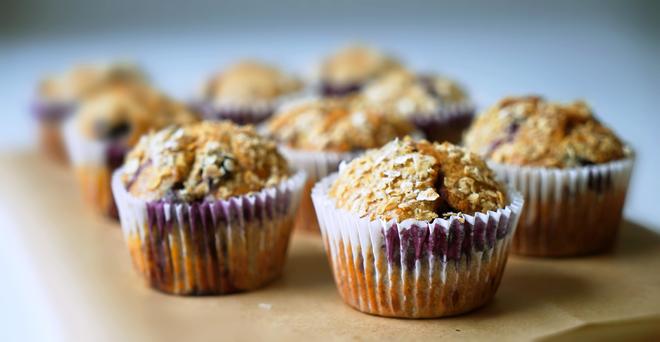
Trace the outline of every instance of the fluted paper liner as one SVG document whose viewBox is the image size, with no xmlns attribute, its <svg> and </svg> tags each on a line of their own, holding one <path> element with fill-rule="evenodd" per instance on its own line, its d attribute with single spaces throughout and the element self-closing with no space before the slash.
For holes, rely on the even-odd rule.
<svg viewBox="0 0 660 342">
<path fill-rule="evenodd" d="M 255 101 L 249 104 L 242 104 L 229 101 L 219 102 L 215 102 L 212 100 L 201 99 L 192 101 L 191 107 L 202 115 L 205 120 L 229 120 L 238 124 L 251 124 L 255 125 L 264 122 L 274 114 L 279 109 L 288 103 L 296 101 L 307 96 L 307 91 L 302 90 L 291 94 L 283 95 L 271 101 L 263 101 L 259 102 Z"/>
<path fill-rule="evenodd" d="M 521 216 L 521 222 L 513 241 L 512 252 L 517 254 L 533 256 L 574 256 L 592 254 L 608 250 L 614 245 L 622 218 L 622 213 L 634 161 L 634 157 L 631 151 L 626 159 L 601 164 L 568 169 L 556 169 L 537 167 L 527 167 L 499 164 L 490 162 L 489 166 L 504 180 L 523 194 L 526 204 Z"/>
<path fill-rule="evenodd" d="M 340 152 L 306 151 L 293 149 L 285 146 L 279 146 L 280 153 L 287 159 L 290 164 L 299 169 L 305 170 L 308 176 L 308 179 L 302 195 L 300 208 L 296 217 L 295 223 L 296 229 L 314 233 L 319 233 L 318 222 L 312 202 L 311 197 L 311 190 L 315 183 L 321 179 L 338 170 L 339 166 L 342 161 L 349 161 L 361 154 L 363 152 L 352 152 L 338 153 Z"/>
<path fill-rule="evenodd" d="M 65 163 L 68 161 L 64 139 L 62 135 L 62 131 L 61 126 L 65 119 L 69 117 L 75 107 L 73 104 L 65 102 L 54 102 L 39 100 L 37 99 L 32 102 L 30 110 L 32 115 L 38 123 L 39 129 L 39 141 L 40 149 L 48 156 L 57 161 Z"/>
<path fill-rule="evenodd" d="M 75 172 L 81 193 L 85 202 L 98 212 L 117 219 L 117 209 L 112 195 L 111 180 L 113 171 L 121 165 L 127 148 L 114 146 L 112 142 L 91 140 L 83 136 L 76 126 L 76 120 L 68 119 L 63 126 L 63 131 L 68 155 Z"/>
<path fill-rule="evenodd" d="M 312 195 L 325 245 L 339 293 L 347 304 L 363 312 L 384 316 L 411 318 L 424 318 L 448 316 L 463 313 L 484 305 L 493 297 L 498 287 L 506 264 L 509 247 L 523 204 L 522 196 L 512 189 L 508 190 L 509 205 L 496 211 L 446 219 L 439 218 L 429 222 L 409 219 L 399 223 L 395 221 L 370 220 L 336 207 L 334 202 L 327 193 L 336 176 L 335 174 L 320 181 L 313 189 Z"/>
<path fill-rule="evenodd" d="M 136 269 L 151 287 L 167 293 L 183 295 L 203 295 L 222 294 L 255 289 L 271 281 L 281 273 L 285 259 L 294 217 L 306 177 L 303 170 L 277 186 L 248 195 L 232 197 L 228 199 L 188 203 L 177 203 L 165 201 L 146 201 L 133 196 L 125 188 L 121 180 L 122 169 L 118 169 L 113 176 L 113 190 L 118 207 L 123 234 Z"/>
<path fill-rule="evenodd" d="M 457 144 L 461 142 L 463 133 L 470 125 L 474 117 L 475 110 L 474 105 L 469 102 L 456 103 L 443 105 L 434 113 L 420 113 L 411 116 L 411 121 L 419 130 L 423 132 L 426 138 L 431 141 L 437 141 L 441 142 L 448 141 L 452 143 Z"/>
</svg>

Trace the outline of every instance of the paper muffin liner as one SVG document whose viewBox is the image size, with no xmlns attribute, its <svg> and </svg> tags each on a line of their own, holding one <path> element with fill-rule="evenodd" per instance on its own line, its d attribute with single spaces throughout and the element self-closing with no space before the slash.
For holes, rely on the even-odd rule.
<svg viewBox="0 0 660 342">
<path fill-rule="evenodd" d="M 511 240 L 523 205 L 523 197 L 513 189 L 508 189 L 508 204 L 505 208 L 473 215 L 452 216 L 448 219 L 439 218 L 429 222 L 409 219 L 400 223 L 395 221 L 370 220 L 336 207 L 335 203 L 328 195 L 329 187 L 336 178 L 336 173 L 320 181 L 313 189 L 312 196 L 318 217 L 324 242 L 339 293 L 347 304 L 362 312 L 383 316 L 410 318 L 426 318 L 447 316 L 463 313 L 484 305 L 493 297 L 499 285 L 506 263 Z"/>
<path fill-rule="evenodd" d="M 68 120 L 63 126 L 63 131 L 68 155 L 75 172 L 84 201 L 96 211 L 107 216 L 117 219 L 118 215 L 111 188 L 111 180 L 113 171 L 122 165 L 124 157 L 129 148 L 120 143 L 111 141 L 95 141 L 84 137 L 78 129 L 74 120 Z"/>
<path fill-rule="evenodd" d="M 321 81 L 316 85 L 317 91 L 322 97 L 341 97 L 345 96 L 352 95 L 360 91 L 364 86 L 366 82 L 355 82 L 343 84 L 338 84 L 326 81 Z"/>
<path fill-rule="evenodd" d="M 48 156 L 55 160 L 62 162 L 67 162 L 68 158 L 66 152 L 66 148 L 63 136 L 61 130 L 61 125 L 71 114 L 75 107 L 72 103 L 35 100 L 32 104 L 30 110 L 31 114 L 38 123 L 39 137 L 39 145 L 41 150 Z"/>
<path fill-rule="evenodd" d="M 614 245 L 622 218 L 622 214 L 634 160 L 631 152 L 628 158 L 603 164 L 567 169 L 556 169 L 537 167 L 522 167 L 489 162 L 489 166 L 496 172 L 498 176 L 523 194 L 526 205 L 521 215 L 520 224 L 512 243 L 512 252 L 521 255 L 545 257 L 561 257 L 585 255 L 606 251 Z"/>
<path fill-rule="evenodd" d="M 148 201 L 135 197 L 126 190 L 121 180 L 122 169 L 118 169 L 113 176 L 113 190 L 118 206 L 121 225 L 135 268 L 149 286 L 166 293 L 182 295 L 209 295 L 251 290 L 263 286 L 281 274 L 284 263 L 295 214 L 306 177 L 305 171 L 299 171 L 292 177 L 275 187 L 265 189 L 253 194 L 232 197 L 228 199 L 186 203 L 173 202 L 164 200 Z"/>
<path fill-rule="evenodd" d="M 311 197 L 311 192 L 312 188 L 316 182 L 334 172 L 337 171 L 342 161 L 349 161 L 360 155 L 363 152 L 347 152 L 343 153 L 333 152 L 318 152 L 298 150 L 281 145 L 279 147 L 280 153 L 287 159 L 290 164 L 297 168 L 305 171 L 308 177 L 302 195 L 300 207 L 295 220 L 295 227 L 299 230 L 315 233 L 319 233 L 319 227 Z"/>
<path fill-rule="evenodd" d="M 442 142 L 447 141 L 456 144 L 461 142 L 463 133 L 470 125 L 475 115 L 475 109 L 474 105 L 468 102 L 459 103 L 444 105 L 438 109 L 436 113 L 422 113 L 411 115 L 411 121 L 419 130 L 423 132 L 426 138 L 431 141 L 437 141 Z"/>
<path fill-rule="evenodd" d="M 218 103 L 211 100 L 207 100 L 201 99 L 192 101 L 190 107 L 195 111 L 201 114 L 202 117 L 207 120 L 229 120 L 241 125 L 250 124 L 256 125 L 265 121 L 271 117 L 281 106 L 289 102 L 308 96 L 308 91 L 302 90 L 291 94 L 284 95 L 272 101 L 255 102 L 248 104 L 241 104 L 228 101 Z"/>
</svg>

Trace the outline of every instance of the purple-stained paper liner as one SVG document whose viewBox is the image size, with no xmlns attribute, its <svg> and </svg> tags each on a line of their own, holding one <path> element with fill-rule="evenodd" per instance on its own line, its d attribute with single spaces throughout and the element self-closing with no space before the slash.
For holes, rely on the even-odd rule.
<svg viewBox="0 0 660 342">
<path fill-rule="evenodd" d="M 74 103 L 68 102 L 59 102 L 39 100 L 34 100 L 30 106 L 30 112 L 35 119 L 42 122 L 55 123 L 60 123 L 67 118 L 70 117 L 75 110 L 76 106 Z"/>
<path fill-rule="evenodd" d="M 244 125 L 247 124 L 258 124 L 268 119 L 275 111 L 277 107 L 275 104 L 265 104 L 249 106 L 228 105 L 221 105 L 206 101 L 196 101 L 191 104 L 191 108 L 201 114 L 204 119 L 209 120 L 229 120 L 238 124 Z"/>
<path fill-rule="evenodd" d="M 199 113 L 205 120 L 229 120 L 238 124 L 251 124 L 255 125 L 263 122 L 270 118 L 274 113 L 288 103 L 294 103 L 299 99 L 309 96 L 308 91 L 304 90 L 281 96 L 271 101 L 256 101 L 249 104 L 234 103 L 230 101 L 225 101 L 217 102 L 212 100 L 198 99 L 190 102 L 190 108 Z"/>
<path fill-rule="evenodd" d="M 463 133 L 470 125 L 475 115 L 475 107 L 470 103 L 464 103 L 460 103 L 441 106 L 436 113 L 417 113 L 410 116 L 412 123 L 416 126 L 418 130 L 422 131 L 427 139 L 431 141 L 448 141 L 457 144 L 461 142 Z"/>
<path fill-rule="evenodd" d="M 122 141 L 104 140 L 93 140 L 86 137 L 79 130 L 75 117 L 64 121 L 62 129 L 68 156 L 72 165 L 77 172 L 81 190 L 85 199 L 96 203 L 89 203 L 99 211 L 109 217 L 117 219 L 117 209 L 111 191 L 111 178 L 113 171 L 122 165 L 129 148 Z"/>
<path fill-rule="evenodd" d="M 357 82 L 345 84 L 334 84 L 330 82 L 321 82 L 318 86 L 318 91 L 322 97 L 339 97 L 351 95 L 356 93 L 360 91 L 364 87 L 365 83 L 363 82 Z"/>
<path fill-rule="evenodd" d="M 634 154 L 629 149 L 627 158 L 602 164 L 566 169 L 515 166 L 489 162 L 489 166 L 497 173 L 498 177 L 507 182 L 523 194 L 526 204 L 521 216 L 521 222 L 513 241 L 512 253 L 534 256 L 574 256 L 591 254 L 608 250 L 614 244 L 621 221 L 623 208 L 634 163 Z"/>
<path fill-rule="evenodd" d="M 437 218 L 431 222 L 414 220 L 396 221 L 369 220 L 337 207 L 327 193 L 331 184 L 337 177 L 333 174 L 317 183 L 311 193 L 322 234 L 340 294 L 348 304 L 363 312 L 379 315 L 411 318 L 447 316 L 468 311 L 484 304 L 494 295 L 504 268 L 511 239 L 523 206 L 522 196 L 512 189 L 508 190 L 509 203 L 504 209 L 471 215 L 453 216 L 448 219 Z"/>
<path fill-rule="evenodd" d="M 113 191 L 118 207 L 123 232 L 135 265 L 150 286 L 167 293 L 187 295 L 220 294 L 254 289 L 264 285 L 279 275 L 283 266 L 294 216 L 300 200 L 300 194 L 306 178 L 305 171 L 299 171 L 278 186 L 247 195 L 232 197 L 226 200 L 219 200 L 188 203 L 178 203 L 167 201 L 146 201 L 136 197 L 127 192 L 121 180 L 122 169 L 118 169 L 113 176 Z"/>
</svg>

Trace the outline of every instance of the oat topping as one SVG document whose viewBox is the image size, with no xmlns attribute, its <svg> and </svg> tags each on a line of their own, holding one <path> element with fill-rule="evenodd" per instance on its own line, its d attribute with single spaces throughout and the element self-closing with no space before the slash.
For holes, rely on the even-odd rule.
<svg viewBox="0 0 660 342">
<path fill-rule="evenodd" d="M 341 168 L 338 177 L 330 188 L 329 195 L 336 200 L 337 206 L 371 219 L 398 220 L 412 219 L 429 221 L 447 215 L 472 214 L 476 212 L 484 212 L 504 207 L 506 198 L 505 190 L 494 178 L 493 173 L 478 156 L 450 143 L 431 143 L 425 140 L 417 141 L 407 137 L 403 140 L 397 139 L 378 149 L 370 150 Z"/>
<path fill-rule="evenodd" d="M 510 164 L 564 168 L 603 163 L 625 157 L 625 146 L 612 131 L 598 121 L 587 104 L 581 101 L 564 104 L 548 102 L 538 96 L 505 98 L 484 112 L 473 124 L 465 136 L 465 144 L 470 150 L 496 162 Z"/>
<path fill-rule="evenodd" d="M 86 97 L 82 102 L 75 118 L 83 135 L 92 140 L 115 140 L 120 139 L 129 146 L 133 146 L 138 140 L 141 135 L 153 129 L 157 130 L 172 124 L 182 124 L 196 121 L 196 116 L 183 105 L 173 100 L 159 92 L 147 86 L 122 84 L 118 85 L 107 86 Z"/>
<path fill-rule="evenodd" d="M 366 109 L 356 98 L 327 99 L 311 99 L 287 106 L 279 112 L 268 122 L 267 127 L 268 133 L 277 140 L 294 148 L 313 151 L 329 151 L 344 152 L 379 147 L 396 137 L 401 137 L 412 132 L 413 128 L 407 121 L 392 115 L 385 115 L 371 109 Z"/>
<path fill-rule="evenodd" d="M 372 106 L 405 116 L 419 115 L 435 113 L 443 106 L 460 103 L 467 99 L 467 95 L 456 82 L 438 75 L 416 75 L 406 70 L 401 69 L 388 72 L 369 83 L 362 92 L 365 102 Z"/>
<path fill-rule="evenodd" d="M 256 103 L 267 103 L 275 100 L 279 97 L 293 93 L 302 89 L 302 84 L 300 80 L 281 71 L 276 67 L 256 61 L 245 60 L 231 66 L 208 81 L 204 87 L 204 98 L 222 104 L 250 105 Z"/>
<path fill-rule="evenodd" d="M 341 85 L 357 84 L 365 82 L 387 71 L 402 67 L 395 58 L 373 48 L 361 45 L 350 45 L 338 51 L 324 60 L 320 68 L 321 79 L 325 82 Z"/>
<path fill-rule="evenodd" d="M 127 156 L 122 179 L 127 188 L 133 195 L 149 200 L 191 201 L 209 199 L 225 199 L 232 196 L 246 194 L 279 184 L 289 176 L 289 171 L 286 161 L 278 152 L 274 142 L 257 134 L 252 126 L 239 126 L 226 121 L 218 122 L 203 122 L 180 126 L 171 126 L 160 131 L 143 136 L 137 145 Z"/>
<path fill-rule="evenodd" d="M 128 83 L 143 84 L 148 84 L 147 78 L 144 73 L 138 66 L 127 63 L 112 63 L 110 64 L 86 64 L 76 66 L 64 73 L 47 78 L 42 81 L 39 86 L 38 93 L 42 99 L 51 101 L 72 102 L 76 102 L 99 88 L 107 85 Z"/>
</svg>

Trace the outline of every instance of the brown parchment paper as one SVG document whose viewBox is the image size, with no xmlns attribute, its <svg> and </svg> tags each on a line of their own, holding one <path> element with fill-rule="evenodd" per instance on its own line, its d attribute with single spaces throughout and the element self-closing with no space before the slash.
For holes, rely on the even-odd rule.
<svg viewBox="0 0 660 342">
<path fill-rule="evenodd" d="M 79 198 L 70 170 L 47 161 L 32 153 L 0 155 L 0 204 L 12 217 L 1 224 L 2 229 L 12 229 L 20 236 L 21 248 L 25 249 L 48 295 L 48 306 L 56 312 L 66 340 L 125 341 L 289 340 L 431 340 L 450 339 L 473 340 L 526 340 L 543 337 L 553 338 L 561 334 L 612 326 L 623 327 L 624 334 L 647 333 L 658 333 L 659 325 L 645 322 L 657 322 L 660 314 L 660 236 L 633 222 L 624 222 L 618 247 L 610 254 L 577 259 L 538 259 L 511 257 L 500 288 L 494 300 L 483 308 L 462 316 L 429 320 L 406 320 L 376 317 L 357 312 L 343 303 L 336 291 L 319 236 L 301 234 L 294 236 L 283 277 L 259 291 L 219 297 L 178 297 L 162 294 L 145 287 L 133 269 L 117 223 L 97 216 L 86 209 Z"/>
</svg>

